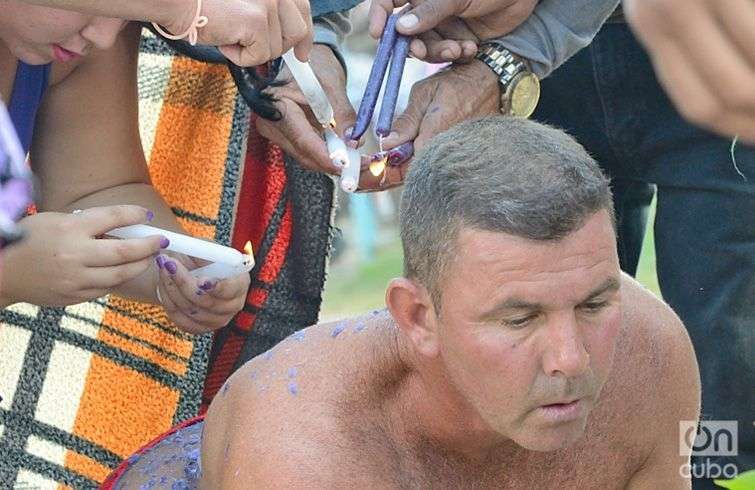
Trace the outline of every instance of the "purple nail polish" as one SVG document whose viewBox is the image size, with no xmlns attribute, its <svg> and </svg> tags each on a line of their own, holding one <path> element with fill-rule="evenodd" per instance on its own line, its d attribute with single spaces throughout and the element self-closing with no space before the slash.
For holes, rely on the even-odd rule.
<svg viewBox="0 0 755 490">
<path fill-rule="evenodd" d="M 165 260 L 164 265 L 165 269 L 172 275 L 176 274 L 177 270 L 177 266 L 175 262 L 171 260 Z"/>
<path fill-rule="evenodd" d="M 155 260 L 156 263 L 159 269 L 163 269 L 165 261 L 164 257 L 162 255 L 158 255 Z"/>
<path fill-rule="evenodd" d="M 207 280 L 199 286 L 200 289 L 204 291 L 208 291 L 214 288 L 215 287 L 215 283 L 209 280 Z"/>
<path fill-rule="evenodd" d="M 154 218 L 154 214 L 151 210 L 147 210 L 146 217 L 148 222 L 151 222 Z"/>
<path fill-rule="evenodd" d="M 169 245 L 170 243 L 169 239 L 165 237 L 162 237 L 160 241 L 160 246 L 162 249 L 166 249 Z"/>
<path fill-rule="evenodd" d="M 201 296 L 205 294 L 205 291 L 201 290 L 203 289 L 199 289 L 196 291 L 196 295 L 199 296 Z"/>
</svg>

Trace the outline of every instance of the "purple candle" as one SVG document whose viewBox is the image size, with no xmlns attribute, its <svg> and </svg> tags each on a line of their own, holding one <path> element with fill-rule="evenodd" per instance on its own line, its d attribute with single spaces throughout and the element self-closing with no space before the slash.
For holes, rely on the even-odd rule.
<svg viewBox="0 0 755 490">
<path fill-rule="evenodd" d="M 385 137 L 390 133 L 405 63 L 407 57 L 409 52 L 410 39 L 406 36 L 402 35 L 398 35 L 394 48 L 384 92 L 383 99 L 375 131 L 378 136 Z"/>
<path fill-rule="evenodd" d="M 356 121 L 350 136 L 351 140 L 358 140 L 366 131 L 370 123 L 380 90 L 385 73 L 388 66 L 397 36 L 397 32 L 395 28 L 396 23 L 400 14 L 392 14 L 387 21 L 376 52 L 373 64 L 357 115 Z"/>
</svg>

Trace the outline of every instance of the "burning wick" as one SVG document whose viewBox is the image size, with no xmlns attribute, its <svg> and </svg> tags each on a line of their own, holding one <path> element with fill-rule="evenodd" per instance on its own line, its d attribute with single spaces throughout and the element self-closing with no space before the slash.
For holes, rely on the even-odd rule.
<svg viewBox="0 0 755 490">
<path fill-rule="evenodd" d="M 139 224 L 113 229 L 106 234 L 112 237 L 124 239 L 137 238 L 159 235 L 166 237 L 170 242 L 167 249 L 174 252 L 212 262 L 211 264 L 189 271 L 194 276 L 220 280 L 249 272 L 255 264 L 251 245 L 249 241 L 244 248 L 245 254 L 233 248 L 151 226 Z"/>
</svg>

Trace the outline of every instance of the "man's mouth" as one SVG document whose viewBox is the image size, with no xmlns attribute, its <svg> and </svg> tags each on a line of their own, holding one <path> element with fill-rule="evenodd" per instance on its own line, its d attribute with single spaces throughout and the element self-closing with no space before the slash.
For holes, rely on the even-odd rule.
<svg viewBox="0 0 755 490">
<path fill-rule="evenodd" d="M 568 422 L 582 417 L 586 409 L 586 402 L 581 398 L 550 404 L 542 405 L 536 410 L 544 417 L 553 422 Z"/>
<path fill-rule="evenodd" d="M 67 62 L 82 56 L 81 54 L 68 50 L 57 44 L 53 44 L 53 54 L 56 61 L 63 62 Z"/>
</svg>

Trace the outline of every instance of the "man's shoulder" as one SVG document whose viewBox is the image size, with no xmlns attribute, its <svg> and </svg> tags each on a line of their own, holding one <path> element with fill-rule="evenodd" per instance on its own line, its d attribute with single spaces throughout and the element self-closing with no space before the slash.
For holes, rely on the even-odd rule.
<svg viewBox="0 0 755 490">
<path fill-rule="evenodd" d="M 686 329 L 681 321 L 669 305 L 629 276 L 622 275 L 622 292 L 623 324 L 617 347 L 617 360 L 628 362 L 649 374 L 665 376 L 673 374 L 673 365 L 686 364 L 690 359 L 694 361 L 694 352 Z M 645 365 L 637 364 L 640 359 L 650 363 Z M 694 375 L 697 371 L 683 373 L 690 376 Z"/>
<path fill-rule="evenodd" d="M 623 319 L 621 333 L 618 338 L 612 373 L 601 397 L 603 401 L 603 416 L 615 426 L 612 430 L 618 430 L 645 454 L 649 454 L 660 440 L 673 439 L 677 441 L 679 421 L 696 419 L 699 409 L 700 380 L 695 354 L 684 325 L 669 306 L 630 277 L 624 276 L 622 280 L 622 295 Z"/>
<path fill-rule="evenodd" d="M 374 366 L 375 348 L 382 336 L 371 316 L 358 319 L 315 326 L 296 333 L 268 352 L 247 363 L 232 376 L 217 395 L 208 413 L 203 444 L 203 468 L 209 481 L 223 484 L 223 488 L 234 488 L 231 480 L 264 482 L 285 487 L 295 487 L 304 482 L 328 481 L 343 469 L 353 438 L 353 418 L 360 418 L 358 398 L 367 394 L 369 387 L 365 382 Z"/>
</svg>

